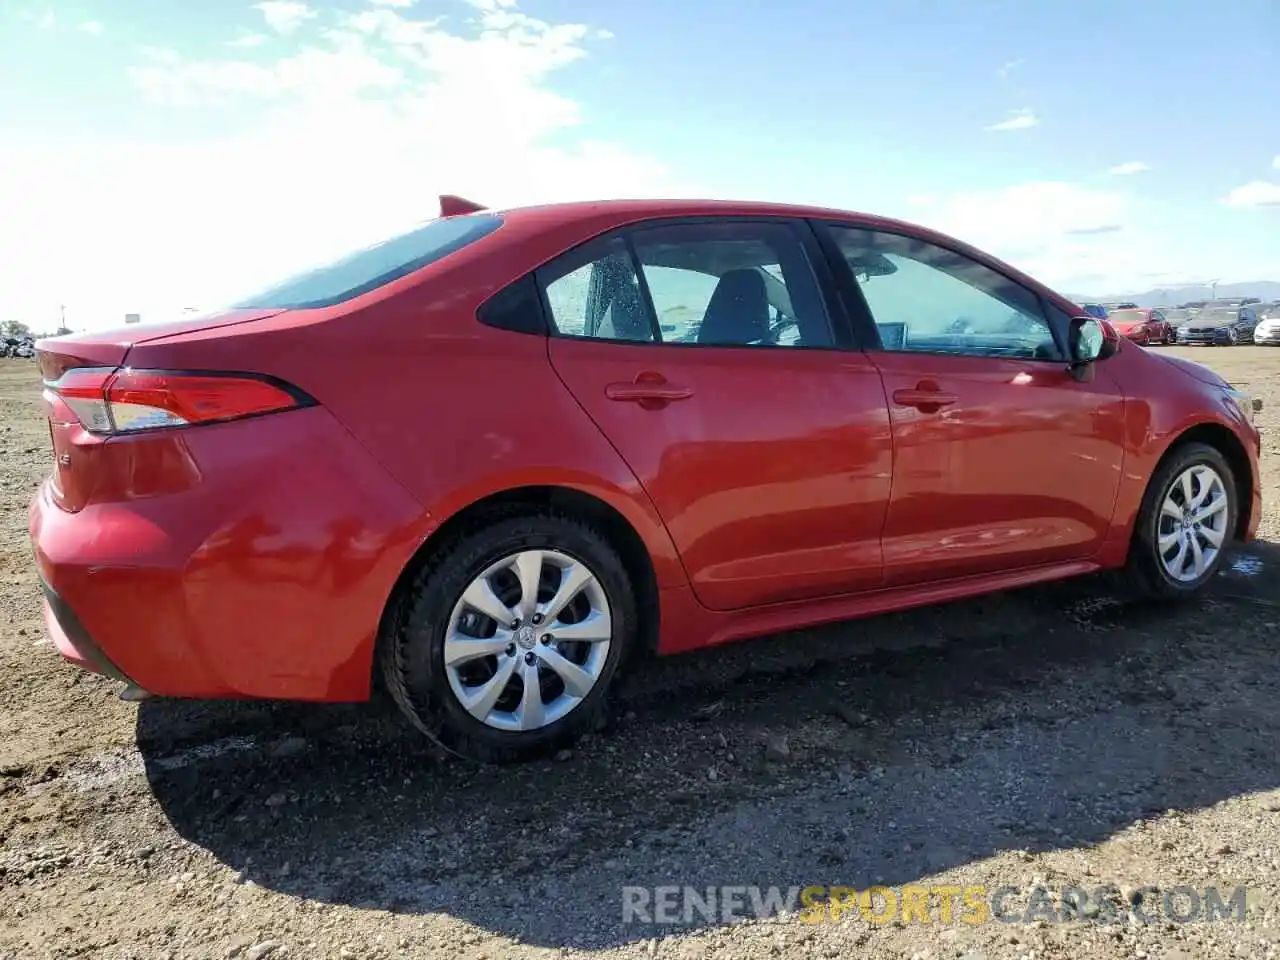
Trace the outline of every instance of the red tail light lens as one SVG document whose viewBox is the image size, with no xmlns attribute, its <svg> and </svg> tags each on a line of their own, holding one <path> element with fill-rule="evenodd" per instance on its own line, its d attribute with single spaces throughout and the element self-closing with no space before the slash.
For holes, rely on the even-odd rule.
<svg viewBox="0 0 1280 960">
<path fill-rule="evenodd" d="M 65 371 L 57 380 L 45 382 L 46 389 L 73 412 L 87 431 L 100 434 L 118 434 L 154 429 L 193 426 L 235 420 L 310 406 L 316 402 L 301 391 L 274 378 L 248 374 L 79 367 Z"/>
</svg>

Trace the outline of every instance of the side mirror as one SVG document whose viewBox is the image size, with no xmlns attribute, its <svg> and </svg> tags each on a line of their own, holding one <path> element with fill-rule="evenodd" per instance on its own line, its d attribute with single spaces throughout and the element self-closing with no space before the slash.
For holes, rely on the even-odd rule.
<svg viewBox="0 0 1280 960">
<path fill-rule="evenodd" d="M 1079 316 L 1071 319 L 1068 330 L 1069 372 L 1079 381 L 1092 380 L 1094 364 L 1115 354 L 1119 347 L 1118 337 L 1107 324 L 1092 316 Z"/>
</svg>

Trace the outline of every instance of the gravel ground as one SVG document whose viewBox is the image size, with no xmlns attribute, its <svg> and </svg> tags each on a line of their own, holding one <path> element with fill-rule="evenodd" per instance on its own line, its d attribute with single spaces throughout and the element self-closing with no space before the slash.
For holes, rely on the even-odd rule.
<svg viewBox="0 0 1280 960">
<path fill-rule="evenodd" d="M 48 466 L 48 433 L 38 411 L 35 366 L 28 361 L 0 361 L 0 957 L 295 957 L 662 957 L 1111 958 L 1275 957 L 1280 949 L 1280 669 L 1280 440 L 1264 436 L 1266 511 L 1259 541 L 1239 553 L 1202 602 L 1180 608 L 1122 605 L 1097 577 L 745 644 L 642 666 L 620 693 L 611 725 L 556 761 L 500 770 L 434 761 L 385 705 L 347 707 L 118 701 L 118 686 L 61 664 L 43 635 L 26 538 L 26 503 Z M 1022 923 L 946 921 L 936 905 L 930 923 L 870 922 L 851 909 L 840 923 L 807 923 L 793 913 L 729 924 L 695 912 L 623 921 L 624 887 L 869 885 L 1019 887 L 1005 907 L 1024 915 L 1032 886 L 1051 891 L 1055 915 L 1033 913 Z M 1280 428 L 1280 349 L 1177 349 L 1264 395 L 1263 427 Z M 1176 887 L 1246 889 L 1245 921 L 1171 920 L 1164 892 Z M 1055 896 L 1067 887 L 1114 887 L 1116 907 L 1093 900 L 1063 921 Z"/>
</svg>

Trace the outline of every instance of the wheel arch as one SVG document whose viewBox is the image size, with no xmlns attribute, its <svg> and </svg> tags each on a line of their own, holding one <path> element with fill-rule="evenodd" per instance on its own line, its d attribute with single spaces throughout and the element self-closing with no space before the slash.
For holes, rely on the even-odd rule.
<svg viewBox="0 0 1280 960">
<path fill-rule="evenodd" d="M 591 523 L 601 531 L 618 551 L 635 588 L 638 609 L 646 612 L 639 625 L 640 652 L 653 653 L 657 648 L 661 617 L 659 584 L 655 564 L 644 539 L 634 525 L 618 508 L 595 494 L 571 487 L 552 484 L 539 484 L 514 487 L 491 493 L 467 504 L 450 515 L 430 533 L 406 563 L 391 589 L 379 623 L 376 644 L 380 648 L 393 630 L 401 606 L 416 575 L 438 552 L 474 530 L 524 509 L 552 509 Z M 377 650 L 371 664 L 375 687 L 379 676 Z"/>
<path fill-rule="evenodd" d="M 1181 448 L 1191 443 L 1202 443 L 1219 451 L 1227 461 L 1231 468 L 1236 489 L 1238 509 L 1233 537 L 1241 539 L 1249 529 L 1253 506 L 1252 485 L 1254 480 L 1251 460 L 1246 447 L 1234 431 L 1222 424 L 1214 422 L 1201 422 L 1188 427 L 1174 437 L 1164 451 L 1156 465 L 1156 471 Z"/>
</svg>

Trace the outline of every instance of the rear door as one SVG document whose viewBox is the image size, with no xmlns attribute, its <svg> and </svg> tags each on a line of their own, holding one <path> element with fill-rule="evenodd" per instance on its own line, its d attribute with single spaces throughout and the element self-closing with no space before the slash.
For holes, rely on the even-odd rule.
<svg viewBox="0 0 1280 960">
<path fill-rule="evenodd" d="M 889 400 L 895 448 L 894 479 L 883 539 L 886 584 L 899 585 L 1089 558 L 1100 549 L 1109 529 L 1123 463 L 1124 397 L 1101 364 L 1092 382 L 1080 383 L 1068 373 L 1065 352 L 1066 314 L 1011 278 L 963 254 L 908 234 L 843 225 L 818 227 L 856 305 L 866 307 L 862 323 Z"/>
<path fill-rule="evenodd" d="M 845 593 L 878 586 L 882 577 L 880 538 L 890 487 L 891 437 L 880 373 L 865 355 L 840 349 L 819 252 L 807 224 L 785 219 L 703 219 L 692 221 L 661 221 L 597 238 L 540 270 L 538 278 L 553 327 L 548 349 L 554 369 L 635 472 L 669 528 L 699 600 L 712 609 L 724 610 Z"/>
</svg>

